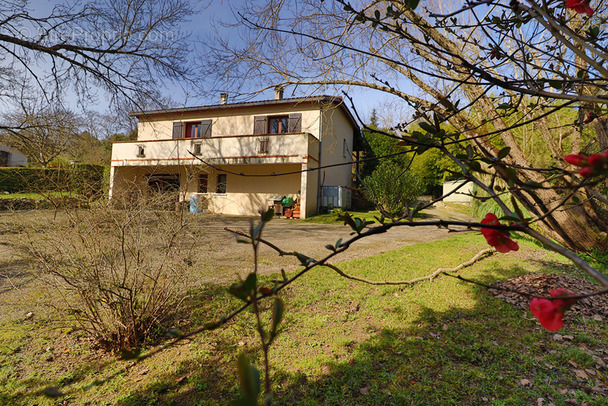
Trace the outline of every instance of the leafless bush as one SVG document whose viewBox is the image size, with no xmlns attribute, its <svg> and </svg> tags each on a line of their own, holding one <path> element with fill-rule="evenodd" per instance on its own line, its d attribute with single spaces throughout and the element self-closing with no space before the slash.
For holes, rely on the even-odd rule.
<svg viewBox="0 0 608 406">
<path fill-rule="evenodd" d="M 155 202 L 144 199 L 124 201 L 122 208 L 116 210 L 117 204 L 110 208 L 105 204 L 86 210 L 68 212 L 68 225 L 60 235 L 45 238 L 30 244 L 32 250 L 41 263 L 45 278 L 61 299 L 56 306 L 72 315 L 82 328 L 103 347 L 110 350 L 133 348 L 148 338 L 175 314 L 184 298 L 189 254 L 194 246 L 194 241 L 180 212 L 152 210 L 164 196 L 154 196 Z"/>
</svg>

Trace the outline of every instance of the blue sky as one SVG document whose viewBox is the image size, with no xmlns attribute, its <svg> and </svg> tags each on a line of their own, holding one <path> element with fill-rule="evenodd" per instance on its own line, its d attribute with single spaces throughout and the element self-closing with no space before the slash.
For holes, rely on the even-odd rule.
<svg viewBox="0 0 608 406">
<path fill-rule="evenodd" d="M 210 4 L 202 12 L 189 23 L 184 26 L 187 31 L 191 33 L 193 41 L 207 41 L 217 35 L 216 30 L 220 30 L 219 34 L 224 38 L 234 38 L 230 30 L 220 28 L 218 23 L 221 21 L 228 21 L 233 22 L 235 17 L 232 10 L 237 10 L 248 2 L 241 0 L 206 0 L 205 5 Z M 363 119 L 368 119 L 373 108 L 382 109 L 387 101 L 395 100 L 395 98 L 381 92 L 371 90 L 355 89 L 349 89 L 349 96 L 353 98 L 353 101 L 357 110 Z M 216 104 L 219 100 L 219 94 L 196 100 L 194 98 L 191 100 L 201 104 Z M 255 99 L 258 100 L 271 99 L 275 96 L 270 89 Z M 333 91 L 330 93 L 340 96 L 344 96 L 340 91 Z M 185 98 L 179 99 L 173 97 L 179 102 L 183 102 Z M 285 93 L 291 95 L 290 88 Z M 230 94 L 230 89 L 225 90 Z"/>
<path fill-rule="evenodd" d="M 235 38 L 229 30 L 218 28 L 216 23 L 223 20 L 234 21 L 232 9 L 237 9 L 246 3 L 241 0 L 205 0 L 192 3 L 201 9 L 199 14 L 194 16 L 179 29 L 183 32 L 190 34 L 190 39 L 194 45 L 199 44 L 203 41 L 208 41 L 217 34 L 216 29 L 220 29 L 219 34 L 226 38 Z M 391 96 L 375 91 L 350 89 L 349 94 L 353 99 L 357 110 L 363 119 L 368 119 L 373 109 L 383 110 L 386 101 L 394 100 Z M 206 95 L 194 97 L 189 93 L 186 84 L 176 83 L 170 86 L 164 86 L 160 88 L 164 96 L 171 98 L 173 102 L 179 105 L 195 105 L 214 104 L 219 102 L 219 95 Z M 56 0 L 30 0 L 29 7 L 32 15 L 39 16 L 48 15 L 56 4 L 64 2 Z M 266 91 L 255 99 L 273 99 L 272 91 Z M 100 104 L 93 109 L 102 112 L 104 109 L 104 99 L 100 97 Z M 69 99 L 77 100 L 75 95 L 67 95 Z M 332 93 L 343 96 L 338 90 Z M 230 89 L 225 90 L 230 94 Z M 39 69 L 45 69 L 42 65 Z"/>
</svg>

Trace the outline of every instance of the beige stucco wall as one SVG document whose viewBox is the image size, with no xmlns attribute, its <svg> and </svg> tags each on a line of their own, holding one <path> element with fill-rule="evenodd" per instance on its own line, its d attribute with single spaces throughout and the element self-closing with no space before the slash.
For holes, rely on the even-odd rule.
<svg viewBox="0 0 608 406">
<path fill-rule="evenodd" d="M 226 194 L 211 193 L 215 190 L 215 182 L 220 172 L 213 170 L 210 176 L 210 192 L 206 196 L 209 200 L 209 211 L 216 213 L 235 215 L 257 215 L 259 211 L 268 209 L 270 204 L 268 199 L 272 196 L 283 195 L 299 199 L 301 190 L 300 173 L 281 176 L 246 177 L 233 174 L 227 174 L 226 187 Z M 250 175 L 267 175 L 291 172 L 297 172 L 301 169 L 301 165 L 291 165 L 231 165 L 224 168 L 230 171 Z"/>
<path fill-rule="evenodd" d="M 301 211 L 303 212 L 302 217 L 309 217 L 317 213 L 318 191 L 318 178 L 317 171 L 308 171 L 302 173 L 302 188 L 307 192 L 302 194 L 303 198 Z M 318 168 L 318 163 L 314 160 L 309 160 L 308 164 L 303 165 L 303 169 Z"/>
<path fill-rule="evenodd" d="M 256 136 L 239 136 L 223 138 L 212 138 L 191 139 L 124 142 L 114 143 L 112 150 L 112 166 L 133 165 L 169 165 L 189 163 L 199 164 L 203 163 L 189 153 L 195 151 L 195 144 L 200 144 L 200 158 L 212 164 L 226 164 L 240 163 L 245 159 L 252 161 L 254 157 L 258 161 L 249 163 L 301 163 L 308 155 L 317 156 L 318 152 L 318 141 L 311 135 L 304 133 Z M 262 138 L 268 139 L 268 153 L 259 153 L 259 143 Z M 144 156 L 138 155 L 140 148 L 144 150 Z"/>
<path fill-rule="evenodd" d="M 318 138 L 320 125 L 318 104 L 306 104 L 292 106 L 286 105 L 273 106 L 273 105 L 217 110 L 210 110 L 199 112 L 172 113 L 168 115 L 156 115 L 148 117 L 140 117 L 138 128 L 138 141 L 166 139 L 172 139 L 173 122 L 189 122 L 212 119 L 212 137 L 243 135 L 253 135 L 254 121 L 254 116 L 263 115 L 284 115 L 292 113 L 302 113 L 301 132 L 307 132 Z"/>
<path fill-rule="evenodd" d="M 118 197 L 133 194 L 139 194 L 145 196 L 149 195 L 147 176 L 152 175 L 169 175 L 180 174 L 180 200 L 186 200 L 188 191 L 196 191 L 198 187 L 198 179 L 197 174 L 205 170 L 201 167 L 184 166 L 156 166 L 142 167 L 134 166 L 112 167 L 110 175 L 111 181 L 110 197 Z"/>
<path fill-rule="evenodd" d="M 281 195 L 289 196 L 295 198 L 301 198 L 301 175 L 298 171 L 303 167 L 298 164 L 287 164 L 285 165 L 230 165 L 225 168 L 232 172 L 248 174 L 267 175 L 288 172 L 297 172 L 289 175 L 268 177 L 245 177 L 228 173 L 226 181 L 226 194 L 214 193 L 217 186 L 217 177 L 221 172 L 209 167 L 193 166 L 179 166 L 150 168 L 144 167 L 113 167 L 111 175 L 113 176 L 112 196 L 117 197 L 135 193 L 146 196 L 148 192 L 146 175 L 153 174 L 180 174 L 180 200 L 189 201 L 192 193 L 197 193 L 199 189 L 199 173 L 208 173 L 208 193 L 200 195 L 202 199 L 208 199 L 208 212 L 232 215 L 257 215 L 261 209 L 267 210 L 270 204 L 268 199 L 272 196 Z"/>
<path fill-rule="evenodd" d="M 323 128 L 323 132 L 321 140 L 321 165 L 323 166 L 352 161 L 353 141 L 353 128 L 342 110 L 334 108 L 330 108 L 323 111 L 322 122 Z M 351 186 L 352 180 L 352 165 L 344 165 L 321 170 L 321 184 L 324 186 Z M 346 152 L 344 152 L 344 142 L 346 142 Z"/>
<path fill-rule="evenodd" d="M 111 178 L 110 182 L 111 186 L 110 193 L 110 197 L 115 198 L 122 198 L 132 194 L 147 194 L 147 184 L 145 176 L 153 171 L 151 168 L 127 167 L 122 167 L 120 168 L 111 168 Z"/>
</svg>

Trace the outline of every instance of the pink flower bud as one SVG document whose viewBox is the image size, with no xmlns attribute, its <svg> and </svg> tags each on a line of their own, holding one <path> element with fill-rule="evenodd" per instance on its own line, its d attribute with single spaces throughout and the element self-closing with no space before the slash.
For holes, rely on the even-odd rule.
<svg viewBox="0 0 608 406">
<path fill-rule="evenodd" d="M 588 178 L 593 176 L 594 174 L 594 169 L 590 167 L 584 167 L 579 170 L 579 174 L 585 178 Z"/>
<path fill-rule="evenodd" d="M 576 166 L 582 167 L 587 165 L 587 158 L 585 155 L 579 154 L 570 154 L 572 155 L 567 155 L 563 158 L 566 162 Z"/>
<path fill-rule="evenodd" d="M 602 158 L 600 155 L 596 154 L 592 154 L 587 159 L 589 166 L 595 167 L 600 166 L 603 162 Z"/>
</svg>

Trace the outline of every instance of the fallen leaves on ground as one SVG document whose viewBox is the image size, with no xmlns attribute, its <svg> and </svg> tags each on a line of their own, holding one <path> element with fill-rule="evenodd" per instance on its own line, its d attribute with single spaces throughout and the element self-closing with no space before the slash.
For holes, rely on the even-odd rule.
<svg viewBox="0 0 608 406">
<path fill-rule="evenodd" d="M 540 273 L 528 274 L 512 278 L 495 284 L 496 287 L 510 289 L 525 293 L 531 295 L 531 297 L 527 297 L 518 293 L 498 290 L 490 290 L 490 293 L 508 303 L 525 310 L 529 309 L 529 304 L 532 297 L 548 297 L 551 290 L 559 288 L 563 288 L 573 292 L 577 295 L 588 294 L 602 290 L 601 286 L 571 276 Z M 566 318 L 577 315 L 591 318 L 597 321 L 608 320 L 608 295 L 599 295 L 578 300 L 566 313 Z"/>
</svg>

